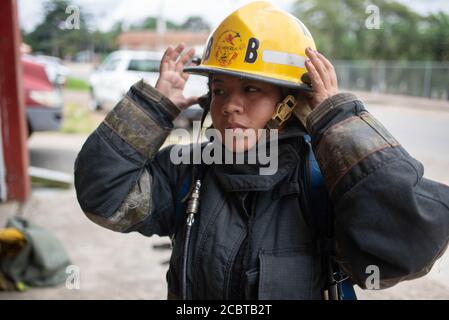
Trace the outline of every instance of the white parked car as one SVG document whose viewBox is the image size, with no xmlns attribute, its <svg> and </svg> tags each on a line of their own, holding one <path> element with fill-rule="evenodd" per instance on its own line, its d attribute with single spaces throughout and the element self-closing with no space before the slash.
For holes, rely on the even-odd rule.
<svg viewBox="0 0 449 320">
<path fill-rule="evenodd" d="M 91 92 L 91 110 L 103 109 L 107 111 L 111 110 L 126 93 L 133 84 L 142 79 L 154 86 L 159 76 L 159 71 L 160 61 L 163 55 L 163 52 L 119 50 L 110 54 L 105 60 L 91 75 L 89 81 Z M 191 75 L 188 79 L 184 93 L 188 96 L 200 96 L 207 93 L 207 78 L 195 75 Z M 199 105 L 195 105 L 182 112 L 175 123 L 178 126 L 186 126 L 194 120 L 200 120 L 203 111 Z"/>
</svg>

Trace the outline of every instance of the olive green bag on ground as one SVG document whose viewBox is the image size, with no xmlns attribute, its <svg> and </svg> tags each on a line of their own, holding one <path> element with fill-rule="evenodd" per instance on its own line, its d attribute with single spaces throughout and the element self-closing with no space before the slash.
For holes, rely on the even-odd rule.
<svg viewBox="0 0 449 320">
<path fill-rule="evenodd" d="M 67 279 L 66 269 L 71 263 L 67 252 L 61 243 L 53 234 L 46 230 L 29 222 L 25 219 L 20 217 L 13 217 L 8 222 L 6 228 L 16 229 L 23 234 L 25 241 L 19 244 L 12 245 L 4 242 L 0 242 L 0 274 L 3 285 L 0 286 L 0 290 L 6 290 L 11 289 L 11 285 L 6 285 L 6 281 L 12 283 L 14 288 L 19 290 L 27 286 L 53 286 L 63 282 Z"/>
</svg>

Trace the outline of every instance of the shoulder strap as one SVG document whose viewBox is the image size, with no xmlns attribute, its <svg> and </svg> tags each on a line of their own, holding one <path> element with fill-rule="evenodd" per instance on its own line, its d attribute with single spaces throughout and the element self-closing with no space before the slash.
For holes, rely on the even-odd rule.
<svg viewBox="0 0 449 320">
<path fill-rule="evenodd" d="M 311 137 L 307 135 L 303 137 L 307 148 L 307 157 L 305 165 L 304 176 L 305 185 L 306 189 L 306 193 L 310 203 L 310 208 L 312 213 L 312 219 L 320 239 L 332 238 L 332 219 L 331 221 L 332 204 L 329 197 L 323 176 L 311 146 Z"/>
</svg>

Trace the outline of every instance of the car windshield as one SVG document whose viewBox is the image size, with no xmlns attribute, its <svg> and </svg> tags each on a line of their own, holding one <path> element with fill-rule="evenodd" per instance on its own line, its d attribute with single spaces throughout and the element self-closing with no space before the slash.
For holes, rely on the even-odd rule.
<svg viewBox="0 0 449 320">
<path fill-rule="evenodd" d="M 110 59 L 105 62 L 102 69 L 106 71 L 114 71 L 116 69 L 120 62 L 120 59 Z"/>
<path fill-rule="evenodd" d="M 132 71 L 149 72 L 159 72 L 160 61 L 159 60 L 139 59 L 132 59 L 129 64 L 128 69 L 128 70 Z"/>
</svg>

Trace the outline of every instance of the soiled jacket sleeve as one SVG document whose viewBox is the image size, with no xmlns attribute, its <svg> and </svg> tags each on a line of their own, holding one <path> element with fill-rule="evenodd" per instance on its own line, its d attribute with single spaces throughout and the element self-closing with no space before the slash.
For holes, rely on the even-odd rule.
<svg viewBox="0 0 449 320">
<path fill-rule="evenodd" d="M 366 288 L 366 279 L 372 274 L 368 266 L 377 266 L 380 273 L 380 287 L 385 289 L 401 281 L 419 277 L 429 272 L 434 263 L 444 252 L 448 245 L 449 237 L 449 187 L 423 177 L 424 169 L 421 163 L 410 156 L 399 143 L 364 107 L 362 103 L 353 94 L 341 93 L 326 100 L 309 115 L 307 125 L 312 137 L 312 144 L 334 205 L 335 213 L 334 221 L 337 259 L 342 267 L 360 287 Z"/>
<path fill-rule="evenodd" d="M 114 108 L 94 132 L 90 135 L 79 153 L 75 163 L 75 185 L 78 201 L 86 216 L 97 224 L 115 231 L 127 232 L 136 230 L 146 235 L 169 235 L 173 232 L 174 212 L 173 189 L 178 178 L 179 168 L 170 163 L 169 154 L 170 148 L 158 151 L 173 127 L 172 120 L 181 112 L 173 103 L 149 85 L 141 81 L 131 87 L 127 94 Z"/>
</svg>

